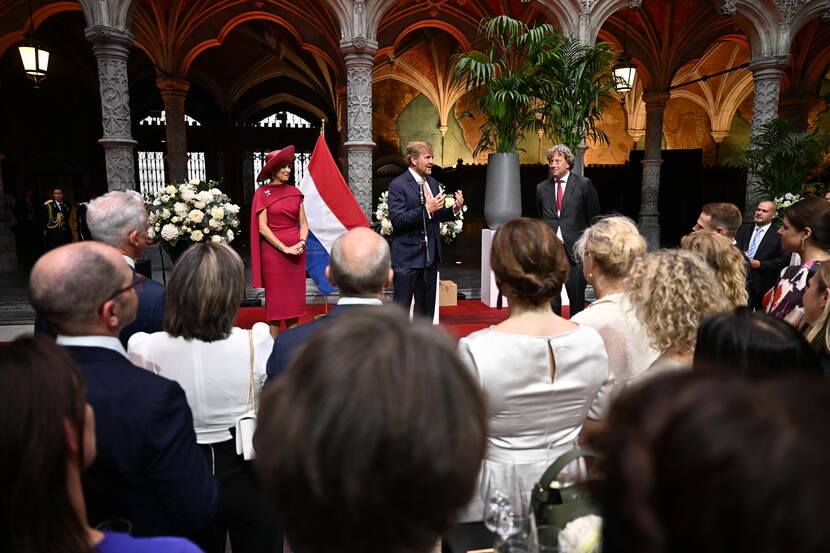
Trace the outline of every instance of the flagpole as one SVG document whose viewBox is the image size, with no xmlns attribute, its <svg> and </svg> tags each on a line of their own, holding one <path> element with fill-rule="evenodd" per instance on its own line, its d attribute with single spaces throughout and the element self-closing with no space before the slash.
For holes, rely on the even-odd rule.
<svg viewBox="0 0 830 553">
<path fill-rule="evenodd" d="M 324 132 L 326 120 L 324 119 L 325 118 L 321 119 L 321 128 L 320 133 L 321 135 L 325 133 Z"/>
</svg>

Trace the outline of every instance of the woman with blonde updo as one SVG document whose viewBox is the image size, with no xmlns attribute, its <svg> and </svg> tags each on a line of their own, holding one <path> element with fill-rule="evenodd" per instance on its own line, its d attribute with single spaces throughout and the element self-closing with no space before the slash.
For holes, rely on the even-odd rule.
<svg viewBox="0 0 830 553">
<path fill-rule="evenodd" d="M 510 312 L 508 319 L 498 325 L 475 332 L 459 341 L 460 354 L 474 373 L 486 395 L 489 419 L 488 450 L 482 465 L 479 490 L 484 493 L 488 488 L 508 492 L 515 489 L 529 489 L 553 460 L 572 447 L 588 419 L 602 419 L 605 415 L 610 390 L 613 380 L 609 378 L 607 354 L 601 337 L 595 329 L 560 318 L 551 309 L 551 299 L 559 294 L 568 274 L 569 262 L 564 247 L 547 225 L 536 219 L 521 218 L 510 221 L 498 229 L 493 239 L 491 262 L 497 285 L 508 301 Z M 481 520 L 483 505 L 475 496 L 464 517 L 464 521 Z"/>
<path fill-rule="evenodd" d="M 717 277 L 733 309 L 748 304 L 748 295 L 746 287 L 746 260 L 739 250 L 725 236 L 712 231 L 701 230 L 685 236 L 681 239 L 681 248 L 700 253 L 711 267 L 715 270 Z"/>
<path fill-rule="evenodd" d="M 624 290 L 623 281 L 630 271 L 635 260 L 646 253 L 646 243 L 632 220 L 623 216 L 609 216 L 601 219 L 585 230 L 574 246 L 575 257 L 583 264 L 584 276 L 596 293 L 597 300 L 584 310 L 570 319 L 575 322 L 595 328 L 603 338 L 609 357 L 609 371 L 615 380 L 615 389 L 621 390 L 630 379 L 646 370 L 659 354 L 651 345 L 647 333 L 633 312 Z"/>
<path fill-rule="evenodd" d="M 716 313 L 730 310 L 730 303 L 725 297 L 714 271 L 699 253 L 674 249 L 651 252 L 636 261 L 629 276 L 625 280 L 625 289 L 637 315 L 651 339 L 652 345 L 661 355 L 636 380 L 650 376 L 659 371 L 691 366 L 698 326 L 703 319 Z"/>
</svg>

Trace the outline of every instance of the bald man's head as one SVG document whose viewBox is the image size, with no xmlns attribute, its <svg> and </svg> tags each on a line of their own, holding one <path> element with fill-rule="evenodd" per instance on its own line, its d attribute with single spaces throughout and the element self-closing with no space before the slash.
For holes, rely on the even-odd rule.
<svg viewBox="0 0 830 553">
<path fill-rule="evenodd" d="M 367 228 L 359 227 L 346 232 L 335 241 L 331 253 L 329 271 L 330 280 L 339 288 L 341 296 L 362 297 L 380 295 L 390 279 L 391 259 L 388 243 L 379 234 Z"/>
<path fill-rule="evenodd" d="M 51 250 L 40 258 L 32 269 L 29 284 L 30 301 L 35 310 L 58 332 L 64 334 L 82 334 L 95 320 L 101 306 L 113 293 L 132 282 L 132 273 L 119 252 L 115 248 L 96 242 L 79 242 Z M 135 314 L 132 308 L 132 314 L 125 314 L 120 322 L 122 327 L 131 322 Z"/>
</svg>

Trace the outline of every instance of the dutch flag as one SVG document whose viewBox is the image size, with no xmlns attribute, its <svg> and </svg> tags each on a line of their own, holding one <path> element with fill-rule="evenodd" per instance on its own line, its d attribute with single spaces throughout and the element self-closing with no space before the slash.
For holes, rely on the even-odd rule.
<svg viewBox="0 0 830 553">
<path fill-rule="evenodd" d="M 356 227 L 369 227 L 368 219 L 358 204 L 338 169 L 321 132 L 317 141 L 306 172 L 299 185 L 300 190 L 304 196 L 304 206 L 309 228 L 306 247 L 306 268 L 321 293 L 327 296 L 335 290 L 325 277 L 325 268 L 329 264 L 330 254 L 334 241 L 346 231 Z"/>
</svg>

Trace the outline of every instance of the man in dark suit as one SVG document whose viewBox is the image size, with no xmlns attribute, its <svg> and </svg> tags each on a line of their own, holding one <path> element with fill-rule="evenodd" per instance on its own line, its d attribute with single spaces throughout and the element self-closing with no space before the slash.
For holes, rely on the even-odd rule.
<svg viewBox="0 0 830 553">
<path fill-rule="evenodd" d="M 216 483 L 196 443 L 192 415 L 182 388 L 176 383 L 131 364 L 118 337 L 120 330 L 134 318 L 138 301 L 133 274 L 116 249 L 96 242 L 82 242 L 55 249 L 41 257 L 32 270 L 30 281 L 31 304 L 58 333 L 57 342 L 66 347 L 83 371 L 88 401 L 96 414 L 97 457 L 85 475 L 84 488 L 89 521 L 93 526 L 110 521 L 127 520 L 131 525 L 131 533 L 136 536 L 185 535 L 207 525 L 215 511 L 218 494 Z"/>
<path fill-rule="evenodd" d="M 58 187 L 52 190 L 52 198 L 44 203 L 42 209 L 42 222 L 45 250 L 50 250 L 73 241 L 73 230 L 71 225 L 75 223 L 72 219 L 72 208 L 64 199 L 63 190 Z"/>
<path fill-rule="evenodd" d="M 764 294 L 774 286 L 782 269 L 788 264 L 790 256 L 782 248 L 779 235 L 772 223 L 777 215 L 777 210 L 774 202 L 765 200 L 758 203 L 754 216 L 754 224 L 742 226 L 737 235 L 737 245 L 746 255 L 751 266 L 752 282 L 750 293 L 750 305 L 756 309 L 761 309 Z"/>
<path fill-rule="evenodd" d="M 574 156 L 570 149 L 562 143 L 548 149 L 547 156 L 551 176 L 537 185 L 536 196 L 537 212 L 542 219 L 556 234 L 563 243 L 571 266 L 565 288 L 568 296 L 571 316 L 584 309 L 586 281 L 583 274 L 581 263 L 577 263 L 573 250 L 574 243 L 600 212 L 600 208 L 597 193 L 590 179 L 572 173 Z M 554 310 L 561 315 L 561 299 L 557 296 L 553 303 Z"/>
<path fill-rule="evenodd" d="M 113 191 L 96 198 L 88 204 L 86 218 L 93 239 L 119 249 L 124 261 L 135 272 L 135 260 L 143 257 L 147 243 L 148 216 L 141 195 L 134 191 Z M 138 306 L 135 320 L 123 329 L 119 337 L 126 349 L 130 336 L 138 332 L 154 333 L 163 330 L 165 294 L 165 286 L 148 278 L 140 289 Z M 144 278 L 140 275 L 136 275 L 136 279 Z"/>
<path fill-rule="evenodd" d="M 17 242 L 18 260 L 24 269 L 29 270 L 40 255 L 42 246 L 42 234 L 41 227 L 38 217 L 38 210 L 41 205 L 33 196 L 33 189 L 27 188 L 24 193 L 24 197 L 16 201 L 13 211 L 16 223 L 13 228 Z"/>
<path fill-rule="evenodd" d="M 330 282 L 339 289 L 340 297 L 338 304 L 323 317 L 281 333 L 276 339 L 266 369 L 269 380 L 283 373 L 292 358 L 293 353 L 318 329 L 336 318 L 344 315 L 355 306 L 382 305 L 381 299 L 384 289 L 392 284 L 393 274 L 390 262 L 390 251 L 385 239 L 370 229 L 357 227 L 341 235 L 333 244 L 329 265 L 326 269 L 326 275 Z"/>
<path fill-rule="evenodd" d="M 392 267 L 394 271 L 393 301 L 408 311 L 414 295 L 415 301 L 414 312 L 432 319 L 434 315 L 438 265 L 441 257 L 440 234 L 439 223 L 451 220 L 462 207 L 464 200 L 461 192 L 457 190 L 452 208 L 446 207 L 444 194 L 440 193 L 438 183 L 431 175 L 433 160 L 433 146 L 426 142 L 414 141 L 407 144 L 406 155 L 409 166 L 408 170 L 394 179 L 389 186 L 388 207 L 393 230 L 391 252 Z"/>
</svg>

